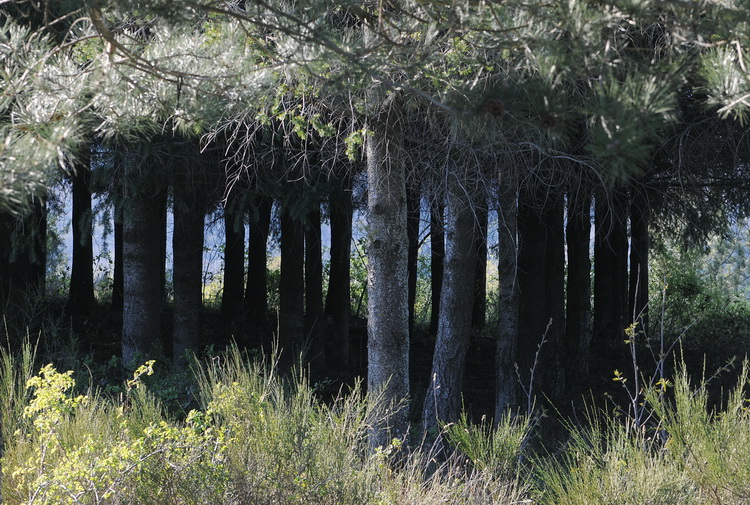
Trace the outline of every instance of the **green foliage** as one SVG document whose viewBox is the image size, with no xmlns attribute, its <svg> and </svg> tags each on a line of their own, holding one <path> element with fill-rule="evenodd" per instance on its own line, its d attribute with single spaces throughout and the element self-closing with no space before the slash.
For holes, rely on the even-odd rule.
<svg viewBox="0 0 750 505">
<path fill-rule="evenodd" d="M 750 331 L 750 306 L 742 287 L 730 282 L 734 272 L 742 270 L 743 254 L 738 254 L 730 263 L 731 255 L 723 254 L 720 247 L 708 253 L 694 250 L 680 253 L 667 251 L 657 256 L 652 267 L 651 334 L 653 340 L 661 331 L 669 343 L 678 339 L 692 373 L 700 373 L 703 367 L 710 371 L 720 368 L 731 358 L 744 356 L 750 350 L 746 338 Z M 739 244 L 737 248 L 742 249 L 745 245 Z"/>
<path fill-rule="evenodd" d="M 438 473 L 428 474 L 425 456 L 418 450 L 406 455 L 400 443 L 371 452 L 366 437 L 377 400 L 363 396 L 358 387 L 323 404 L 304 377 L 283 381 L 272 365 L 247 361 L 236 348 L 212 359 L 197 370 L 202 408 L 189 412 L 182 422 L 169 417 L 144 384 L 154 363 L 145 363 L 125 385 L 125 393 L 109 398 L 90 390 L 85 394 L 76 394 L 72 372 L 61 373 L 49 364 L 28 381 L 30 394 L 10 397 L 5 388 L 0 391 L 2 407 L 12 400 L 12 411 L 25 413 L 13 423 L 15 435 L 6 439 L 2 482 L 4 503 L 115 504 L 251 503 L 260 504 L 344 504 L 449 503 L 466 504 L 519 501 L 523 496 L 523 486 L 514 475 L 469 474 L 461 462 L 446 463 Z M 5 368 L 15 365 L 9 359 L 0 371 L 5 384 L 10 384 Z M 398 469 L 391 466 L 397 453 L 401 459 Z M 504 444 L 496 438 L 492 439 L 498 448 Z"/>
<path fill-rule="evenodd" d="M 719 412 L 709 408 L 705 381 L 693 388 L 684 367 L 675 375 L 673 396 L 663 395 L 663 387 L 657 386 L 645 389 L 645 400 L 652 415 L 649 425 L 633 430 L 633 423 L 607 417 L 604 412 L 590 409 L 586 417 L 587 425 L 571 427 L 571 437 L 560 460 L 550 459 L 540 465 L 538 472 L 538 490 L 540 503 L 561 504 L 617 503 L 628 504 L 745 504 L 749 491 L 750 466 L 749 462 L 750 423 L 744 391 L 748 383 L 748 366 L 746 362 L 737 384 L 729 396 L 725 409 Z"/>
<path fill-rule="evenodd" d="M 518 416 L 508 413 L 493 427 L 484 417 L 477 426 L 469 422 L 464 412 L 457 423 L 448 425 L 445 429 L 447 441 L 468 457 L 477 470 L 498 476 L 509 477 L 515 476 L 520 469 L 520 463 L 524 447 L 530 432 L 530 422 L 528 417 Z"/>
</svg>

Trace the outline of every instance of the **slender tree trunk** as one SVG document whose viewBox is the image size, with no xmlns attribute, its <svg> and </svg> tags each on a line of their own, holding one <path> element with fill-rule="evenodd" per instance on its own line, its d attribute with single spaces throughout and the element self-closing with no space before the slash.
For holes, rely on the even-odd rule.
<svg viewBox="0 0 750 505">
<path fill-rule="evenodd" d="M 200 342 L 201 327 L 203 259 L 205 204 L 199 188 L 190 185 L 191 181 L 189 176 L 186 180 L 176 180 L 173 186 L 174 193 L 173 268 L 174 306 L 173 350 L 173 360 L 178 369 L 184 369 L 188 364 L 188 353 L 196 351 Z"/>
<path fill-rule="evenodd" d="M 496 374 L 495 395 L 495 423 L 498 423 L 509 409 L 517 404 L 515 365 L 517 361 L 517 354 L 519 319 L 518 255 L 518 200 L 517 179 L 512 170 L 501 173 L 498 218 L 498 262 L 499 294 L 498 335 L 495 362 Z"/>
<path fill-rule="evenodd" d="M 410 332 L 413 331 L 415 318 L 415 309 L 418 268 L 419 238 L 421 202 L 421 195 L 419 187 L 413 187 L 407 185 L 406 193 L 407 203 L 407 225 L 408 247 L 408 282 L 409 326 Z"/>
<path fill-rule="evenodd" d="M 542 216 L 531 190 L 525 189 L 520 191 L 518 209 L 518 227 L 519 245 L 518 260 L 519 316 L 518 363 L 521 385 L 526 391 L 527 406 L 530 399 L 528 394 L 539 394 L 541 383 L 540 377 L 543 364 L 538 362 L 537 353 L 543 338 L 545 342 L 541 351 L 546 352 L 549 347 L 546 333 L 549 320 L 549 309 L 547 305 L 546 286 L 546 260 L 547 234 Z M 532 382 L 532 368 L 538 363 L 534 370 Z"/>
<path fill-rule="evenodd" d="M 124 291 L 123 254 L 124 256 L 123 239 L 122 204 L 116 204 L 115 209 L 114 234 L 114 259 L 113 274 L 112 297 L 112 308 L 116 311 L 122 313 L 124 301 Z"/>
<path fill-rule="evenodd" d="M 638 195 L 633 195 L 630 212 L 631 230 L 630 259 L 629 314 L 631 324 L 637 324 L 637 332 L 648 332 L 649 270 L 649 258 L 650 238 L 648 228 L 650 213 L 650 207 L 645 198 Z"/>
<path fill-rule="evenodd" d="M 425 433 L 438 430 L 441 422 L 452 422 L 457 420 L 460 413 L 462 388 L 466 354 L 471 330 L 475 272 L 477 258 L 474 214 L 471 201 L 465 190 L 466 181 L 453 180 L 449 183 L 448 200 L 448 217 L 446 229 L 446 252 L 440 316 L 430 381 L 426 395 L 422 419 Z M 458 178 L 458 174 L 450 174 L 449 177 Z"/>
<path fill-rule="evenodd" d="M 622 342 L 628 321 L 628 269 L 627 209 L 624 196 L 620 193 L 615 193 L 611 203 L 603 197 L 599 197 L 595 203 L 594 289 L 594 340 L 600 351 L 613 348 Z"/>
<path fill-rule="evenodd" d="M 288 209 L 282 209 L 281 216 L 281 267 L 279 287 L 279 344 L 284 353 L 283 358 L 287 364 L 297 361 L 303 349 L 305 325 L 304 316 L 304 236 L 302 223 L 288 214 Z"/>
<path fill-rule="evenodd" d="M 222 296 L 221 315 L 223 319 L 233 331 L 240 318 L 244 304 L 245 282 L 244 262 L 245 240 L 244 211 L 240 207 L 240 199 L 236 188 L 232 188 L 227 197 L 224 209 L 225 239 L 224 272 L 224 283 Z"/>
<path fill-rule="evenodd" d="M 518 229 L 520 242 L 518 270 L 519 274 L 519 339 L 518 356 L 522 386 L 526 388 L 527 404 L 540 392 L 555 399 L 562 394 L 564 386 L 563 364 L 561 360 L 562 344 L 562 335 L 565 326 L 564 315 L 564 256 L 563 201 L 561 196 L 527 190 L 519 205 Z"/>
<path fill-rule="evenodd" d="M 321 222 L 320 204 L 314 209 L 307 213 L 307 225 L 305 229 L 305 326 L 309 343 L 309 359 L 315 376 L 323 373 L 326 364 L 324 322 L 323 316 L 322 255 Z"/>
<path fill-rule="evenodd" d="M 268 329 L 268 293 L 267 270 L 267 246 L 273 203 L 273 199 L 269 197 L 260 195 L 256 200 L 257 204 L 255 209 L 251 209 L 249 219 L 249 230 L 247 276 L 247 281 L 245 295 L 245 305 L 248 323 L 252 331 L 259 335 L 262 341 Z"/>
<path fill-rule="evenodd" d="M 476 243 L 475 248 L 477 252 L 477 258 L 475 271 L 474 284 L 472 318 L 472 327 L 479 329 L 485 327 L 487 307 L 487 292 L 486 288 L 487 278 L 487 256 L 488 252 L 487 243 L 488 221 L 488 211 L 486 206 L 486 202 L 480 202 L 475 211 L 475 221 L 474 226 L 477 228 L 474 235 Z"/>
<path fill-rule="evenodd" d="M 350 272 L 353 208 L 351 197 L 351 179 L 347 175 L 342 183 L 343 190 L 332 193 L 330 199 L 331 254 L 330 271 L 325 311 L 333 319 L 333 329 L 332 344 L 326 352 L 330 365 L 337 368 L 347 368 L 349 364 L 350 349 L 349 344 L 349 316 L 351 303 L 350 298 Z"/>
<path fill-rule="evenodd" d="M 406 435 L 408 423 L 408 410 L 400 404 L 409 397 L 409 341 L 407 209 L 405 179 L 405 168 L 394 151 L 397 134 L 390 129 L 394 122 L 377 121 L 370 124 L 370 129 L 374 132 L 366 141 L 368 185 L 369 244 L 368 255 L 368 392 L 383 394 L 383 408 L 371 422 L 370 443 L 372 447 L 386 446 L 393 437 L 402 437 Z"/>
<path fill-rule="evenodd" d="M 2 290 L 2 304 L 0 310 L 9 309 L 7 313 L 2 314 L 12 321 L 17 317 L 25 317 L 25 307 L 20 310 L 12 306 L 16 304 L 26 305 L 31 300 L 43 299 L 45 293 L 47 221 L 46 198 L 34 197 L 30 203 L 30 208 L 25 215 L 0 215 L 0 239 L 4 240 L 0 253 L 2 268 L 0 268 L 0 286 Z M 32 321 L 25 319 L 18 321 L 19 327 L 28 326 Z"/>
<path fill-rule="evenodd" d="M 72 252 L 72 263 L 69 295 L 66 309 L 73 319 L 74 325 L 79 326 L 82 317 L 89 313 L 95 304 L 93 264 L 92 213 L 92 196 L 90 186 L 91 173 L 89 152 L 86 150 L 72 177 L 72 233 L 73 237 Z"/>
<path fill-rule="evenodd" d="M 567 242 L 568 252 L 566 343 L 566 355 L 572 365 L 569 376 L 575 380 L 588 374 L 589 358 L 589 348 L 592 336 L 591 286 L 590 236 L 591 228 L 591 193 L 581 189 L 568 194 Z"/>
<path fill-rule="evenodd" d="M 118 150 L 114 152 L 115 157 L 114 178 L 114 203 L 113 207 L 114 249 L 113 280 L 111 306 L 117 312 L 122 314 L 123 310 L 124 296 L 123 253 L 123 233 L 124 165 L 122 152 Z"/>
<path fill-rule="evenodd" d="M 548 313 L 548 320 L 552 322 L 547 331 L 547 352 L 543 354 L 546 358 L 542 363 L 543 390 L 552 401 L 556 403 L 563 401 L 566 390 L 566 371 L 570 366 L 565 356 L 564 336 L 565 332 L 565 244 L 564 221 L 564 195 L 549 195 L 545 203 L 543 218 L 545 224 L 546 236 L 545 294 Z"/>
<path fill-rule="evenodd" d="M 432 202 L 430 210 L 431 272 L 431 310 L 430 335 L 437 335 L 439 318 L 440 300 L 443 278 L 444 261 L 445 251 L 444 223 L 443 219 L 445 206 L 441 196 L 435 196 Z"/>
<path fill-rule="evenodd" d="M 164 188 L 155 187 L 148 174 L 142 174 L 137 151 L 131 151 L 125 154 L 125 193 L 123 213 L 123 311 L 122 362 L 125 369 L 132 370 L 155 353 L 154 344 L 161 341 L 162 271 L 164 262 L 159 245 L 162 240 L 161 233 L 162 229 L 161 220 L 164 213 Z"/>
</svg>

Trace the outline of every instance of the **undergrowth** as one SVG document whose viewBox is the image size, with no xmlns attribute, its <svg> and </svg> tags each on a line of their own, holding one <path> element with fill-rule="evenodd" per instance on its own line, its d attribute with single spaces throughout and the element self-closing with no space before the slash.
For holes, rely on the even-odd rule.
<svg viewBox="0 0 750 505">
<path fill-rule="evenodd" d="M 118 395 L 76 387 L 73 372 L 62 372 L 48 364 L 33 372 L 34 350 L 28 346 L 15 358 L 0 350 L 0 411 L 5 452 L 2 457 L 2 499 L 9 504 L 375 504 L 603 504 L 741 504 L 750 501 L 750 414 L 744 393 L 748 380 L 748 365 L 720 411 L 710 409 L 704 383 L 692 384 L 686 372 L 680 371 L 672 380 L 643 388 L 644 423 L 589 407 L 583 423 L 568 424 L 568 437 L 562 447 L 547 454 L 532 453 L 526 446 L 534 423 L 528 417 L 508 415 L 495 424 L 486 420 L 474 425 L 466 416 L 444 427 L 448 449 L 435 456 L 429 447 L 407 447 L 408 441 L 394 440 L 388 447 L 369 448 L 367 433 L 379 400 L 362 393 L 358 385 L 323 403 L 303 373 L 284 379 L 267 361 L 246 359 L 235 347 L 194 367 L 198 401 L 195 409 L 179 417 L 171 416 L 143 380 L 154 371 L 152 361 L 139 368 Z"/>
</svg>

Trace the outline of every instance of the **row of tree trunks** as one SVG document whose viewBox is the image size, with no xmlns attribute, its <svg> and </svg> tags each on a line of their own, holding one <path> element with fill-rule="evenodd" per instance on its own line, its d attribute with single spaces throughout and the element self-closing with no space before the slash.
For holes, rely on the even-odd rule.
<svg viewBox="0 0 750 505">
<path fill-rule="evenodd" d="M 519 312 L 519 329 L 518 356 L 520 381 L 528 400 L 534 395 L 541 392 L 554 399 L 558 398 L 564 386 L 559 360 L 564 326 L 564 270 L 563 198 L 542 191 L 523 190 L 519 199 L 518 222 L 519 249 L 518 258 Z"/>
</svg>

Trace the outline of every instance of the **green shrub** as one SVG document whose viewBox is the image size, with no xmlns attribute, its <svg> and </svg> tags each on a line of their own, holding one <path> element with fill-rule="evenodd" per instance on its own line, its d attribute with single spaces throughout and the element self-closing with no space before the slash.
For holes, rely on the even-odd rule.
<svg viewBox="0 0 750 505">
<path fill-rule="evenodd" d="M 435 471 L 420 450 L 409 451 L 394 445 L 372 452 L 366 440 L 372 413 L 380 411 L 376 400 L 365 396 L 356 388 L 330 402 L 322 403 L 303 375 L 284 381 L 273 367 L 260 361 L 247 362 L 235 347 L 197 368 L 201 409 L 192 411 L 181 421 L 168 416 L 160 402 L 147 390 L 143 379 L 153 371 L 153 361 L 140 368 L 119 395 L 104 396 L 94 391 L 76 392 L 72 372 L 61 373 L 51 365 L 44 366 L 36 377 L 9 374 L 0 366 L 6 386 L 0 392 L 0 403 L 11 406 L 14 435 L 7 439 L 2 461 L 4 501 L 9 504 L 207 504 L 400 504 L 464 504 L 517 502 L 524 497 L 525 487 L 516 477 L 476 471 L 459 459 L 450 460 Z M 493 437 L 492 443 L 501 448 L 505 442 Z M 5 368 L 19 369 L 9 361 Z M 26 382 L 18 393 L 20 378 Z M 13 383 L 12 399 L 7 392 Z"/>
</svg>

